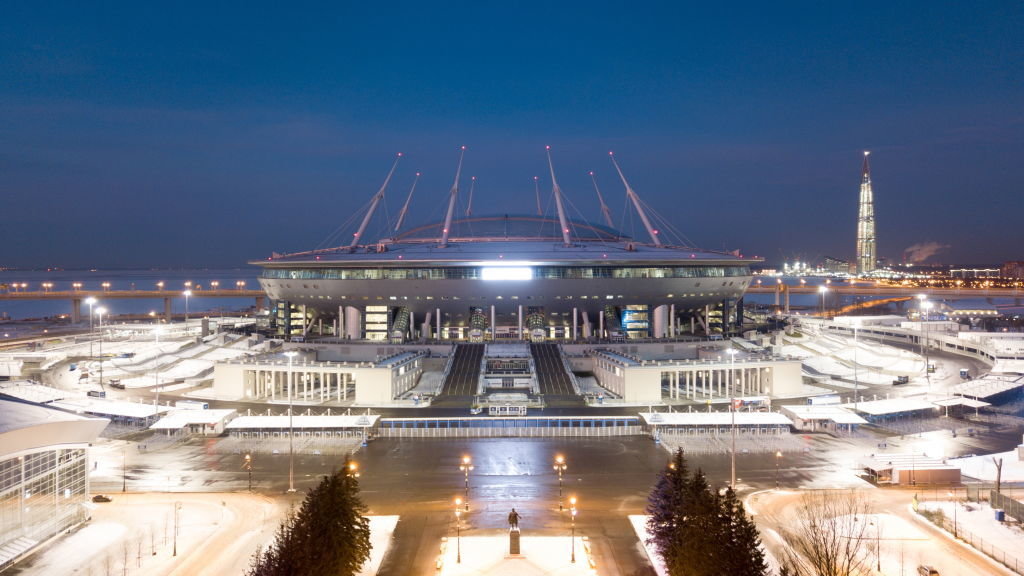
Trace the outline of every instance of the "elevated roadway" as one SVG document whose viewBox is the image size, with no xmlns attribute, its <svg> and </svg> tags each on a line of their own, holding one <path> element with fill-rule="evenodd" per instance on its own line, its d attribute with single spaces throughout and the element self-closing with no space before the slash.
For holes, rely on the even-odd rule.
<svg viewBox="0 0 1024 576">
<path fill-rule="evenodd" d="M 81 304 L 90 297 L 100 300 L 137 299 L 162 299 L 164 303 L 164 317 L 170 321 L 172 315 L 171 304 L 174 299 L 185 297 L 181 290 L 86 290 L 54 291 L 50 290 L 38 291 L 12 291 L 0 292 L 0 301 L 6 300 L 15 301 L 65 300 L 71 301 L 71 320 L 76 323 L 81 320 Z M 261 290 L 237 289 L 193 289 L 190 298 L 254 298 L 257 311 L 265 308 L 266 294 Z"/>
</svg>

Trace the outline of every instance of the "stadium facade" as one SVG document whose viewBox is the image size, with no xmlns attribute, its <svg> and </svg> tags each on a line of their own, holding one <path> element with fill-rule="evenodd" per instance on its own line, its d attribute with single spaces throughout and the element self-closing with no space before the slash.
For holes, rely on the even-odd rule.
<svg viewBox="0 0 1024 576">
<path fill-rule="evenodd" d="M 730 332 L 742 322 L 742 297 L 751 280 L 750 258 L 668 244 L 650 220 L 641 201 L 619 170 L 628 197 L 647 231 L 648 241 L 634 239 L 608 226 L 568 219 L 549 154 L 556 216 L 526 215 L 471 216 L 455 218 L 461 157 L 444 221 L 400 231 L 406 208 L 387 237 L 362 243 L 366 227 L 383 196 L 395 166 L 370 204 L 349 246 L 282 255 L 252 263 L 263 268 L 260 285 L 276 303 L 273 319 L 280 333 L 290 336 L 334 336 L 350 340 L 414 341 L 424 339 L 476 341 L 512 339 L 549 340 L 670 338 L 680 335 Z M 602 212 L 609 214 L 601 199 Z"/>
</svg>

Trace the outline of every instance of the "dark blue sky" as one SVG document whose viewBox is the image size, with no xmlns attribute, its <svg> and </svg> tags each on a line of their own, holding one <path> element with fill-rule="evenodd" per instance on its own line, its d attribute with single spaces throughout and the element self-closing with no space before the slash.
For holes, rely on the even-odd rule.
<svg viewBox="0 0 1024 576">
<path fill-rule="evenodd" d="M 861 150 L 871 149 L 880 255 L 898 260 L 915 243 L 946 245 L 930 262 L 989 263 L 1024 258 L 1024 3 L 1010 2 L 705 3 L 386 3 L 265 4 L 261 3 L 4 3 L 0 38 L 0 266 L 120 267 L 237 265 L 270 254 L 316 247 L 368 200 L 380 184 L 398 150 L 405 153 L 388 196 L 388 212 L 397 214 L 416 169 L 423 172 L 414 206 L 419 221 L 440 218 L 460 145 L 468 145 L 464 176 L 478 176 L 474 212 L 525 212 L 534 205 L 532 176 L 546 174 L 543 145 L 552 145 L 561 188 L 586 219 L 600 221 L 587 171 L 594 170 L 617 220 L 623 219 L 623 191 L 606 156 L 613 149 L 637 192 L 696 245 L 780 260 L 786 258 L 853 257 Z M 626 232 L 641 233 L 627 215 Z"/>
</svg>

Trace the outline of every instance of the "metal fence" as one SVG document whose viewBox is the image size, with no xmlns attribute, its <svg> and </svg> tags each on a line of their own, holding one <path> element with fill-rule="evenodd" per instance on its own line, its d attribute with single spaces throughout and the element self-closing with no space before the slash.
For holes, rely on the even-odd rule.
<svg viewBox="0 0 1024 576">
<path fill-rule="evenodd" d="M 374 436 L 388 438 L 525 437 L 600 437 L 646 435 L 637 417 L 477 417 L 473 418 L 384 418 L 373 432 Z"/>
<path fill-rule="evenodd" d="M 1010 569 L 1018 574 L 1024 575 L 1024 558 L 1013 555 L 985 540 L 980 536 L 964 529 L 962 523 L 954 523 L 953 519 L 943 516 L 938 517 L 926 515 L 924 516 L 950 534 Z"/>
<path fill-rule="evenodd" d="M 1019 521 L 1024 521 L 1024 503 L 1010 497 L 1005 494 L 998 493 L 994 490 L 990 492 L 990 504 L 993 509 L 1002 509 L 1007 516 L 1011 516 Z"/>
</svg>

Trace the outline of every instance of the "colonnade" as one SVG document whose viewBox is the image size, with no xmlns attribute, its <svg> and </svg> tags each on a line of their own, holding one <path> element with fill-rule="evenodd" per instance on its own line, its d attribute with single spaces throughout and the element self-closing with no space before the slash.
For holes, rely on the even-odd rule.
<svg viewBox="0 0 1024 576">
<path fill-rule="evenodd" d="M 668 384 L 668 394 L 670 399 L 688 399 L 693 400 L 747 396 L 772 395 L 772 368 L 763 366 L 735 366 L 727 364 L 725 365 L 684 367 L 670 371 L 661 371 L 661 381 Z"/>
<path fill-rule="evenodd" d="M 317 401 L 321 402 L 333 400 L 342 401 L 349 398 L 351 388 L 354 393 L 355 379 L 351 373 L 323 366 L 315 367 L 296 365 L 290 369 L 287 365 L 257 365 L 243 370 L 243 380 L 244 388 L 250 397 L 275 401 L 288 399 L 290 381 L 293 401 Z"/>
</svg>

